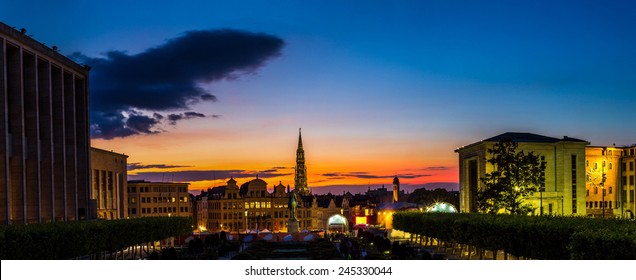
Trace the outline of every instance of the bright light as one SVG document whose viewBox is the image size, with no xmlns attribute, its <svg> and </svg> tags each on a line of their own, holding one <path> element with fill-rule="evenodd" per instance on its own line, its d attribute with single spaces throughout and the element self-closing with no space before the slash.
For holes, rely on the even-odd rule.
<svg viewBox="0 0 636 280">
<path fill-rule="evenodd" d="M 457 211 L 455 207 L 451 204 L 444 202 L 438 202 L 427 208 L 426 212 L 432 212 L 451 213 L 457 213 Z"/>
<path fill-rule="evenodd" d="M 355 223 L 358 224 L 367 224 L 367 217 L 365 216 L 358 216 L 356 217 L 355 218 Z"/>
</svg>

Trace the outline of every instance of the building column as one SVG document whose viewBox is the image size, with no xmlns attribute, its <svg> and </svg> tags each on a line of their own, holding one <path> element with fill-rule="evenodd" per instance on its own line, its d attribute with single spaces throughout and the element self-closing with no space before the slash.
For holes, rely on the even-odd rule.
<svg viewBox="0 0 636 280">
<path fill-rule="evenodd" d="M 40 210 L 42 222 L 49 222 L 54 221 L 54 203 L 53 188 L 54 184 L 53 179 L 53 133 L 51 91 L 51 66 L 49 62 L 43 59 L 38 59 L 38 104 L 39 115 L 40 163 L 40 180 L 41 208 Z"/>
<path fill-rule="evenodd" d="M 53 134 L 53 178 L 52 194 L 54 198 L 53 211 L 53 216 L 55 221 L 65 221 L 67 216 L 66 209 L 66 167 L 64 139 L 65 135 L 64 96 L 63 69 L 59 67 L 51 65 L 51 91 Z"/>
<path fill-rule="evenodd" d="M 24 156 L 25 168 L 25 186 L 24 190 L 25 208 L 25 215 L 26 223 L 41 223 L 40 167 L 39 120 L 39 114 L 37 92 L 38 87 L 37 78 L 36 55 L 24 51 L 22 52 L 23 66 L 23 90 L 24 120 L 25 152 Z"/>
<path fill-rule="evenodd" d="M 10 138 L 8 127 L 8 111 L 7 96 L 8 98 L 7 85 L 5 80 L 6 74 L 5 67 L 0 67 L 0 130 L 5 137 L 0 138 L 0 149 L 4 157 L 0 161 L 0 173 L 3 173 L 0 177 L 0 201 L 6 202 L 0 205 L 0 223 L 5 224 L 10 224 L 10 209 L 11 205 L 10 196 L 10 179 L 11 181 L 9 166 L 10 150 L 9 146 Z M 7 55 L 5 42 L 4 38 L 0 38 L 0 65 L 6 66 L 6 55 Z"/>
<path fill-rule="evenodd" d="M 10 179 L 9 198 L 12 203 L 10 205 L 10 223 L 26 223 L 26 218 L 25 183 L 24 179 L 25 175 L 24 160 L 25 147 L 24 142 L 24 116 L 22 68 L 22 49 L 8 45 L 6 47 L 6 83 L 7 93 L 9 144 L 9 165 Z"/>
</svg>

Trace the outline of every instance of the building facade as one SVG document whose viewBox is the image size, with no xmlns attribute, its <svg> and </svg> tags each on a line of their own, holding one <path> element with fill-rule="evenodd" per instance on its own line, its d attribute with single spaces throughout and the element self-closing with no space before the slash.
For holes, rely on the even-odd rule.
<svg viewBox="0 0 636 280">
<path fill-rule="evenodd" d="M 621 147 L 587 146 L 586 151 L 586 199 L 587 213 L 589 216 L 602 217 L 621 217 L 633 219 L 636 212 L 634 200 L 634 188 L 635 184 L 634 179 L 635 174 L 636 156 L 635 154 L 636 144 L 628 147 Z"/>
<path fill-rule="evenodd" d="M 479 180 L 487 174 L 493 171 L 494 167 L 486 161 L 489 156 L 487 152 L 496 143 L 504 139 L 509 139 L 518 144 L 517 151 L 533 152 L 541 157 L 546 164 L 545 174 L 545 184 L 543 192 L 536 192 L 526 200 L 535 208 L 534 214 L 575 215 L 586 215 L 586 177 L 585 162 L 587 141 L 566 137 L 560 139 L 528 133 L 515 133 L 509 132 L 465 146 L 455 150 L 459 155 L 460 212 L 477 212 L 477 206 L 476 199 L 478 191 L 483 189 L 483 183 Z"/>
<path fill-rule="evenodd" d="M 284 186 L 280 183 L 273 187 L 272 193 L 268 190 L 266 181 L 256 178 L 238 186 L 236 180 L 232 178 L 227 181 L 227 185 L 208 189 L 207 191 L 196 197 L 197 217 L 197 227 L 210 231 L 225 231 L 232 232 L 259 231 L 267 230 L 275 232 L 287 232 L 289 216 L 288 200 L 290 192 L 296 191 Z M 299 224 L 299 229 L 315 230 L 320 223 L 316 220 L 318 215 L 324 214 L 317 211 L 317 204 L 314 197 L 298 195 L 299 199 L 296 214 Z"/>
<path fill-rule="evenodd" d="M 619 199 L 621 202 L 619 207 L 616 212 L 620 213 L 620 216 L 627 218 L 634 219 L 636 214 L 636 203 L 635 199 L 636 193 L 636 179 L 635 181 L 636 173 L 636 144 L 622 148 L 621 165 L 621 180 L 619 184 Z"/>
<path fill-rule="evenodd" d="M 159 182 L 135 181 L 128 181 L 127 192 L 127 213 L 126 217 L 132 218 L 143 217 L 170 216 L 192 217 L 192 205 L 190 202 L 190 196 L 188 191 L 189 183 Z"/>
<path fill-rule="evenodd" d="M 36 41 L 26 34 L 26 30 L 18 31 L 0 22 L 0 189 L 0 224 L 17 224 L 38 223 L 87 219 L 89 215 L 90 188 L 89 133 L 89 105 L 88 67 L 82 67 L 56 51 Z"/>
<path fill-rule="evenodd" d="M 127 209 L 127 160 L 128 156 L 126 155 L 91 147 L 90 160 L 91 158 L 91 208 L 97 209 L 96 218 L 109 220 L 125 218 L 128 212 Z"/>
</svg>

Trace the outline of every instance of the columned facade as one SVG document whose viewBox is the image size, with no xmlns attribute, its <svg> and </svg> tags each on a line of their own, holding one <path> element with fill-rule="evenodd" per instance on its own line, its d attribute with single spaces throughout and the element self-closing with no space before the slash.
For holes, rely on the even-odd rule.
<svg viewBox="0 0 636 280">
<path fill-rule="evenodd" d="M 0 224 L 21 224 L 88 219 L 90 193 L 89 166 L 89 130 L 88 69 L 77 64 L 19 31 L 0 22 L 0 130 L 3 134 L 0 138 L 0 189 Z"/>
<path fill-rule="evenodd" d="M 128 156 L 126 155 L 91 147 L 91 209 L 96 209 L 96 218 L 109 220 L 125 218 L 127 215 L 127 160 Z"/>
</svg>

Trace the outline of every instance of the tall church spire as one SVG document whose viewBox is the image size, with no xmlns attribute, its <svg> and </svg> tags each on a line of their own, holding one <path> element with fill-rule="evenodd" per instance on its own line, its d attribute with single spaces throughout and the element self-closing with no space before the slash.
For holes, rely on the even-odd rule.
<svg viewBox="0 0 636 280">
<path fill-rule="evenodd" d="M 296 161 L 295 176 L 295 189 L 302 195 L 309 195 L 311 194 L 308 188 L 307 184 L 307 180 L 304 151 L 302 144 L 302 139 L 301 130 L 299 127 L 299 133 L 297 153 Z"/>
</svg>

